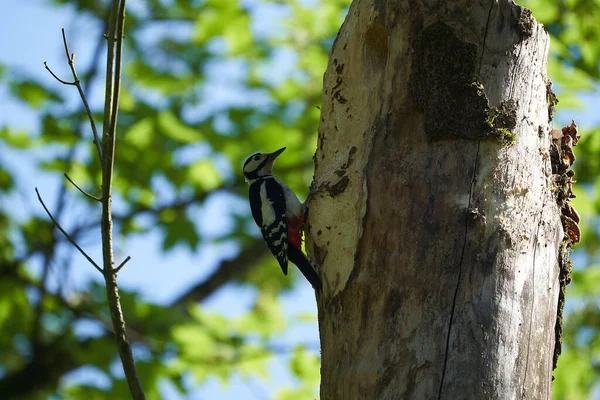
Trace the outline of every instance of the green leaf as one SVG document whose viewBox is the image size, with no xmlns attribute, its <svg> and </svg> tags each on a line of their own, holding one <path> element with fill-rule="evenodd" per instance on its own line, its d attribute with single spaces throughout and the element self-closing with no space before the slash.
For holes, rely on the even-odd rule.
<svg viewBox="0 0 600 400">
<path fill-rule="evenodd" d="M 37 250 L 44 248 L 48 248 L 53 242 L 53 238 L 54 224 L 48 219 L 42 219 L 37 217 L 33 217 L 20 227 L 24 236 L 24 240 L 30 249 Z"/>
<path fill-rule="evenodd" d="M 131 92 L 127 86 L 122 85 L 121 88 L 119 100 L 119 109 L 122 111 L 129 112 L 134 110 L 136 103 L 135 96 Z"/>
<path fill-rule="evenodd" d="M 524 6 L 534 11 L 534 15 L 537 21 L 546 24 L 554 20 L 558 17 L 560 12 L 558 8 L 558 3 L 552 2 L 545 0 L 526 0 L 519 3 Z"/>
<path fill-rule="evenodd" d="M 572 283 L 567 290 L 569 298 L 577 297 L 594 296 L 598 295 L 598 289 L 600 286 L 600 265 L 591 265 L 582 270 L 572 271 Z"/>
<path fill-rule="evenodd" d="M 580 69 L 576 68 L 563 62 L 552 62 L 548 64 L 548 75 L 557 81 L 562 89 L 582 91 L 588 91 L 592 89 L 594 85 L 594 82 L 589 75 Z M 557 79 L 554 77 L 561 77 Z"/>
<path fill-rule="evenodd" d="M 13 187 L 13 180 L 12 176 L 9 171 L 5 169 L 0 166 L 0 191 L 2 191 L 6 192 L 12 189 Z"/>
<path fill-rule="evenodd" d="M 225 29 L 233 22 L 237 20 L 241 12 L 238 0 L 220 1 L 209 0 L 205 2 L 202 12 L 198 16 L 195 23 L 192 37 L 192 41 L 198 45 L 205 45 L 211 39 L 222 34 Z"/>
<path fill-rule="evenodd" d="M 155 132 L 154 129 L 154 122 L 152 118 L 148 117 L 143 119 L 139 121 L 133 125 L 125 132 L 124 137 L 125 142 L 139 149 L 142 149 L 148 147 L 152 140 L 152 137 Z"/>
<path fill-rule="evenodd" d="M 16 285 L 14 280 L 8 279 L 4 279 L 0 281 L 0 324 L 3 328 L 3 333 L 0 337 L 0 348 L 12 351 L 14 351 L 12 340 L 14 335 L 20 332 L 25 332 L 30 325 L 31 318 L 33 311 L 32 304 L 30 303 L 23 285 Z M 9 360 L 3 356 L 2 365 L 10 367 L 13 361 L 18 362 L 20 357 L 13 357 Z M 2 271 L 12 274 L 19 274 L 21 271 Z M 16 367 L 16 365 L 11 366 Z"/>
<path fill-rule="evenodd" d="M 45 103 L 49 101 L 61 101 L 61 97 L 56 93 L 38 83 L 31 81 L 15 81 L 10 84 L 12 94 L 25 102 L 32 107 L 39 108 Z"/>
<path fill-rule="evenodd" d="M 308 351 L 302 346 L 297 346 L 292 355 L 290 362 L 290 368 L 293 373 L 304 382 L 318 383 L 320 379 L 320 357 Z"/>
<path fill-rule="evenodd" d="M 258 296 L 251 312 L 243 316 L 236 321 L 235 326 L 237 330 L 248 333 L 255 333 L 260 335 L 264 338 L 269 338 L 276 333 L 282 332 L 286 327 L 286 319 L 284 318 L 280 303 L 276 298 L 274 293 L 270 293 L 265 291 L 261 291 Z"/>
<path fill-rule="evenodd" d="M 180 119 L 176 115 L 169 111 L 163 111 L 158 116 L 157 120 L 160 131 L 166 136 L 178 142 L 186 144 L 198 142 L 202 140 L 202 135 L 198 130 L 191 128 L 182 123 Z"/>
<path fill-rule="evenodd" d="M 98 400 L 102 400 L 106 399 L 108 395 L 106 391 L 100 388 L 93 386 L 83 385 L 68 383 L 63 383 L 59 391 L 60 397 L 62 399 L 75 399 Z M 97 373 L 99 371 L 94 371 Z"/>
<path fill-rule="evenodd" d="M 133 62 L 129 63 L 125 69 L 127 74 L 132 81 L 146 88 L 158 90 L 162 95 L 173 95 L 179 93 L 186 92 L 195 86 L 195 79 L 193 75 L 188 73 L 184 73 L 176 75 L 169 72 L 162 72 L 152 67 L 143 60 L 140 59 Z M 126 100 L 126 107 L 128 105 Z"/>
<path fill-rule="evenodd" d="M 92 194 L 96 193 L 100 193 L 100 187 L 94 187 L 92 180 L 92 177 L 89 176 L 87 171 L 86 166 L 80 163 L 72 163 L 69 170 L 66 172 L 71 179 L 80 187 Z M 67 186 L 72 190 L 79 195 L 81 195 L 80 193 L 71 183 L 67 182 Z M 82 198 L 88 199 L 89 201 L 93 201 L 85 196 Z"/>
<path fill-rule="evenodd" d="M 188 170 L 187 182 L 197 187 L 201 188 L 206 192 L 210 191 L 220 186 L 223 180 L 212 161 L 208 160 L 200 160 L 191 165 Z"/>
<path fill-rule="evenodd" d="M 250 18 L 248 14 L 244 12 L 245 13 L 238 13 L 225 25 L 225 29 L 222 35 L 228 46 L 228 50 L 231 55 L 239 55 L 252 48 L 253 40 L 253 36 L 250 27 Z"/>
<path fill-rule="evenodd" d="M 67 160 L 61 159 L 53 159 L 55 160 L 39 162 L 39 166 L 43 169 L 49 171 L 53 171 L 63 173 L 69 170 L 69 164 Z"/>
<path fill-rule="evenodd" d="M 264 378 L 268 378 L 268 373 L 267 369 L 268 363 L 273 357 L 273 353 L 261 346 L 257 345 L 243 345 L 239 351 L 240 355 L 237 355 L 238 361 L 236 367 L 236 372 L 240 373 L 243 377 L 258 376 Z"/>
<path fill-rule="evenodd" d="M 590 368 L 591 362 L 589 355 L 583 354 L 577 354 L 581 352 L 570 351 L 567 349 L 558 360 L 557 368 L 553 374 L 555 378 L 552 391 L 553 399 L 588 399 L 589 389 L 593 382 L 593 368 Z"/>
<path fill-rule="evenodd" d="M 301 400 L 314 399 L 316 398 L 315 394 L 316 390 L 314 388 L 313 390 L 303 387 L 299 389 L 295 389 L 285 388 L 279 391 L 276 396 L 276 400 Z"/>
<path fill-rule="evenodd" d="M 30 136 L 27 132 L 18 130 L 16 131 L 7 127 L 0 128 L 0 139 L 2 140 L 10 146 L 19 149 L 26 149 L 32 146 L 33 142 Z"/>
<path fill-rule="evenodd" d="M 153 203 L 156 197 L 156 195 L 152 189 L 143 187 L 138 188 L 133 188 L 130 192 L 132 200 L 133 200 L 140 205 L 146 207 L 150 207 Z"/>
<path fill-rule="evenodd" d="M 179 214 L 173 222 L 164 225 L 165 235 L 163 242 L 163 250 L 169 250 L 179 243 L 186 244 L 191 251 L 193 251 L 197 248 L 200 238 L 193 223 L 185 215 Z"/>
<path fill-rule="evenodd" d="M 69 145 L 73 145 L 79 141 L 80 139 L 73 130 L 74 123 L 72 119 L 60 117 L 60 118 L 50 114 L 45 114 L 42 119 L 42 137 L 47 142 L 55 142 Z"/>
</svg>

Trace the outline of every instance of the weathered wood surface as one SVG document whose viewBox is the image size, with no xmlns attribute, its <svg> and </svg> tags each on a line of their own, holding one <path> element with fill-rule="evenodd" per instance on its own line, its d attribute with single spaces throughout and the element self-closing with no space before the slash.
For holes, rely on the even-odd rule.
<svg viewBox="0 0 600 400">
<path fill-rule="evenodd" d="M 549 37 L 527 11 L 510 1 L 471 1 L 355 0 L 331 52 L 325 79 L 315 178 L 319 192 L 311 203 L 308 248 L 323 270 L 324 290 L 318 301 L 322 354 L 321 399 L 501 399 L 550 397 L 558 284 L 557 258 L 563 233 L 550 179 L 548 106 L 546 100 L 546 61 Z"/>
</svg>

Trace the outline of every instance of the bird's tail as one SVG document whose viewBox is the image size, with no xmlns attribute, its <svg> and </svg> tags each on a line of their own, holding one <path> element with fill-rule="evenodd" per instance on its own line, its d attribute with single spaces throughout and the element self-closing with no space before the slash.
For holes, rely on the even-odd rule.
<svg viewBox="0 0 600 400">
<path fill-rule="evenodd" d="M 311 284 L 315 290 L 320 291 L 322 287 L 322 282 L 317 270 L 316 266 L 312 263 L 304 253 L 293 245 L 288 245 L 288 257 L 291 262 L 295 264 L 305 277 Z"/>
</svg>

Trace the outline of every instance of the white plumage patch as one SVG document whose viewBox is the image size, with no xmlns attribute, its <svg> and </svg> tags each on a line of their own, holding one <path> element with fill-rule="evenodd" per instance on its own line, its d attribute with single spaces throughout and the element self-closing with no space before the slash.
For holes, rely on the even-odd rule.
<svg viewBox="0 0 600 400">
<path fill-rule="evenodd" d="M 274 177 L 275 181 L 283 188 L 285 201 L 286 201 L 286 212 L 288 218 L 296 218 L 303 213 L 303 206 L 291 188 L 287 184 L 276 177 Z"/>
<path fill-rule="evenodd" d="M 268 236 L 270 238 L 274 238 L 279 237 L 279 240 L 273 240 L 273 245 L 278 246 L 276 247 L 281 246 L 282 243 L 287 240 L 287 229 L 286 225 L 284 221 L 280 221 L 277 225 L 272 227 L 269 231 Z M 265 228 L 268 228 L 268 225 L 264 225 Z"/>
<path fill-rule="evenodd" d="M 280 235 L 279 234 L 281 230 L 286 228 L 286 225 L 284 221 L 280 221 L 276 226 L 271 227 L 268 236 L 271 237 L 278 235 Z M 266 228 L 270 226 L 268 224 L 265 224 L 262 226 Z"/>
<path fill-rule="evenodd" d="M 266 187 L 266 182 L 262 182 L 260 189 L 261 207 L 262 222 L 263 226 L 268 226 L 275 222 L 276 217 L 275 212 L 272 206 L 272 203 L 268 197 Z"/>
</svg>

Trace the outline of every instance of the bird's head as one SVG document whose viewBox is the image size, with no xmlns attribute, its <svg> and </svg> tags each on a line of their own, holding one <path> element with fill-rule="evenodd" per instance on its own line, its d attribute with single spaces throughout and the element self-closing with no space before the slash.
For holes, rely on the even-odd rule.
<svg viewBox="0 0 600 400">
<path fill-rule="evenodd" d="M 250 156 L 245 162 L 243 168 L 243 173 L 247 182 L 250 182 L 261 177 L 272 175 L 272 170 L 275 159 L 287 148 L 284 147 L 272 153 L 256 153 Z"/>
</svg>

